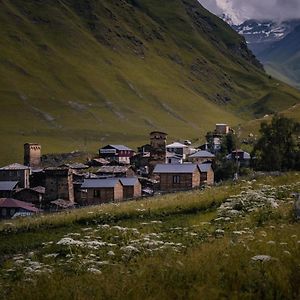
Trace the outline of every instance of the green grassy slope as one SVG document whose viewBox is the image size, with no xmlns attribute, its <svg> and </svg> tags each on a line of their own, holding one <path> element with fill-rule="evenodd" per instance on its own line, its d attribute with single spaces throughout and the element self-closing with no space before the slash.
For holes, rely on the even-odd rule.
<svg viewBox="0 0 300 300">
<path fill-rule="evenodd" d="M 154 129 L 166 130 L 173 137 L 195 138 L 201 136 L 217 122 L 227 122 L 234 125 L 258 115 L 287 108 L 300 100 L 299 92 L 269 78 L 256 66 L 257 62 L 248 51 L 243 40 L 223 22 L 203 9 L 195 0 L 178 0 L 166 3 L 158 0 L 111 1 L 81 0 L 40 1 L 2 0 L 0 4 L 0 121 L 1 130 L 0 142 L 9 146 L 0 148 L 0 163 L 22 159 L 22 143 L 29 141 L 42 143 L 44 153 L 61 151 L 82 150 L 95 151 L 101 145 L 111 142 L 125 143 L 131 146 L 146 142 L 148 132 Z"/>
<path fill-rule="evenodd" d="M 172 194 L 148 199 L 83 208 L 67 212 L 0 222 L 0 273 L 1 299 L 158 299 L 299 299 L 300 255 L 300 224 L 294 219 L 292 193 L 300 191 L 300 176 L 297 172 L 274 177 L 265 176 L 199 191 Z"/>
</svg>

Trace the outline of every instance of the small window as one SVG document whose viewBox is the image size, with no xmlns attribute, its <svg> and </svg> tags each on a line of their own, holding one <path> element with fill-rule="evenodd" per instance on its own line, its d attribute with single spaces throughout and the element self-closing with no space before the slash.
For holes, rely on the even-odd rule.
<svg viewBox="0 0 300 300">
<path fill-rule="evenodd" d="M 173 177 L 173 183 L 175 184 L 179 184 L 180 182 L 180 176 L 176 175 L 174 176 Z"/>
<path fill-rule="evenodd" d="M 100 196 L 100 191 L 98 190 L 94 190 L 94 198 L 99 198 Z"/>
<path fill-rule="evenodd" d="M 2 208 L 1 213 L 2 216 L 5 217 L 6 217 L 7 213 L 7 209 L 6 208 Z"/>
</svg>

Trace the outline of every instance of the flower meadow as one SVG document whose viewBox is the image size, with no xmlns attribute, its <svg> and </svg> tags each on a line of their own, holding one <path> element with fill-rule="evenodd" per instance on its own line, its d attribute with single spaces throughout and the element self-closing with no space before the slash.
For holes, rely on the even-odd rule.
<svg viewBox="0 0 300 300">
<path fill-rule="evenodd" d="M 290 173 L 275 177 L 264 177 L 232 183 L 228 183 L 201 191 L 197 191 L 167 195 L 155 198 L 118 204 L 111 204 L 86 208 L 69 212 L 1 223 L 0 250 L 1 263 L 0 278 L 1 298 L 9 299 L 166 299 L 300 299 L 300 226 L 294 215 L 294 194 L 300 192 L 300 174 Z"/>
</svg>

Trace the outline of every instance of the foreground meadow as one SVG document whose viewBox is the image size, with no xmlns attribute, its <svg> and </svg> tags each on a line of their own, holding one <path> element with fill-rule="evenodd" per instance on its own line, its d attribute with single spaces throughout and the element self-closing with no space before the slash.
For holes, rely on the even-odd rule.
<svg viewBox="0 0 300 300">
<path fill-rule="evenodd" d="M 294 199 L 292 195 L 300 191 L 300 174 L 291 173 L 275 177 L 262 177 L 233 184 L 228 184 L 204 190 L 162 196 L 139 201 L 90 207 L 66 213 L 42 216 L 0 223 L 0 287 L 2 292 L 0 298 L 9 299 L 201 299 L 300 299 L 300 226 L 294 215 Z"/>
</svg>

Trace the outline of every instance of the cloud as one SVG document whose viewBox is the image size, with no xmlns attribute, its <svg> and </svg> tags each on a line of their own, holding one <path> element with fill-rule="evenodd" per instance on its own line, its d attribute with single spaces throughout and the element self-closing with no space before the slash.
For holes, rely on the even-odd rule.
<svg viewBox="0 0 300 300">
<path fill-rule="evenodd" d="M 239 22 L 243 21 L 247 19 L 271 19 L 277 21 L 281 21 L 296 18 L 300 18 L 300 0 L 198 0 L 202 5 L 212 12 L 218 15 L 224 13 L 232 17 L 234 22 Z"/>
</svg>

